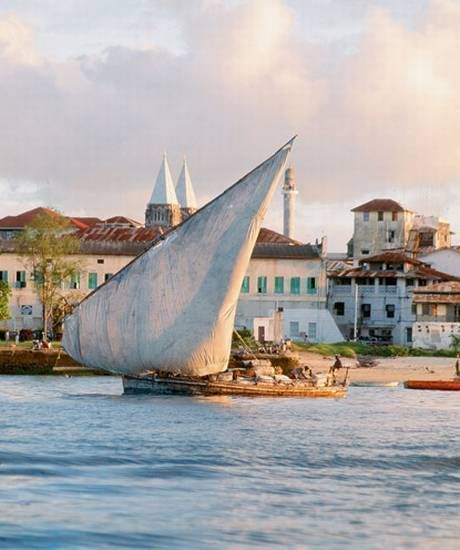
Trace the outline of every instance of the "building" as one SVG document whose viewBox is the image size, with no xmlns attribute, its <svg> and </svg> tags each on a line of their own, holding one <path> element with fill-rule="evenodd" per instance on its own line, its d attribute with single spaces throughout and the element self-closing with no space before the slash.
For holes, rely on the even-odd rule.
<svg viewBox="0 0 460 550">
<path fill-rule="evenodd" d="M 460 279 L 460 247 L 456 246 L 452 246 L 450 247 L 443 247 L 422 253 L 418 258 L 437 270 L 442 271 Z"/>
<path fill-rule="evenodd" d="M 428 249 L 433 249 L 451 245 L 451 233 L 449 223 L 434 216 L 424 216 L 416 213 L 404 207 L 399 203 L 391 199 L 374 199 L 352 209 L 354 216 L 354 227 L 353 236 L 348 245 L 348 256 L 356 258 L 371 256 L 384 250 L 405 250 L 414 254 L 418 254 Z"/>
<path fill-rule="evenodd" d="M 427 264 L 400 251 L 386 251 L 357 261 L 357 265 L 350 266 L 342 261 L 329 263 L 328 280 L 328 307 L 344 337 L 352 339 L 356 336 L 363 340 L 378 341 L 411 346 L 413 338 L 413 325 L 415 321 L 415 311 L 412 301 L 413 292 L 430 284 L 452 280 L 452 276 L 434 269 Z"/>
<path fill-rule="evenodd" d="M 309 244 L 303 244 L 270 230 L 262 229 L 251 259 L 242 287 L 236 315 L 236 327 L 251 329 L 259 341 L 276 340 L 276 318 L 281 316 L 281 326 L 280 333 L 282 337 L 305 341 L 337 342 L 344 340 L 326 305 L 327 296 L 326 289 L 326 270 L 321 247 Z"/>
<path fill-rule="evenodd" d="M 413 326 L 413 347 L 423 348 L 446 349 L 452 346 L 454 337 L 460 340 L 460 281 L 451 281 L 439 283 L 416 289 L 413 296 L 414 307 L 416 308 L 416 319 Z"/>
<path fill-rule="evenodd" d="M 145 212 L 145 227 L 154 227 L 159 226 L 165 228 L 170 228 L 180 223 L 197 210 L 197 203 L 187 163 L 185 159 L 175 188 L 166 154 L 164 154 L 160 169 L 155 182 L 153 191 Z"/>
</svg>

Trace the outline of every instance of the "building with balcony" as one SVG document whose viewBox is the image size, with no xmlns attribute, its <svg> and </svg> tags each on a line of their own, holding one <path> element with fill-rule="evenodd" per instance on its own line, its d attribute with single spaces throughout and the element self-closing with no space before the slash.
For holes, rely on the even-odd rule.
<svg viewBox="0 0 460 550">
<path fill-rule="evenodd" d="M 416 319 L 413 326 L 413 343 L 414 347 L 424 348 L 445 349 L 452 346 L 454 337 L 460 339 L 460 281 L 449 281 L 435 284 L 417 289 L 413 295 L 413 301 L 416 314 Z"/>
<path fill-rule="evenodd" d="M 344 337 L 352 340 L 355 336 L 364 340 L 411 345 L 413 340 L 413 325 L 415 321 L 415 309 L 411 299 L 415 290 L 434 283 L 452 280 L 452 276 L 434 269 L 425 263 L 399 251 L 387 251 L 360 260 L 356 266 L 349 266 L 340 261 L 328 265 L 328 307 Z"/>
</svg>

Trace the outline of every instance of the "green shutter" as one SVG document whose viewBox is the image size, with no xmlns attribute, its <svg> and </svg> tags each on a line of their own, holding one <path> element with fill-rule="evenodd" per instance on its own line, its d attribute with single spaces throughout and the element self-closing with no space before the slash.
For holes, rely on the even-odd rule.
<svg viewBox="0 0 460 550">
<path fill-rule="evenodd" d="M 250 289 L 250 278 L 249 276 L 245 276 L 242 283 L 241 289 L 241 293 L 249 293 Z"/>
<path fill-rule="evenodd" d="M 278 277 L 280 276 L 276 277 L 275 278 L 274 292 L 277 294 L 283 294 L 284 292 L 284 277 Z"/>
<path fill-rule="evenodd" d="M 308 277 L 307 280 L 307 293 L 310 294 L 316 294 L 317 292 L 316 278 L 314 277 Z"/>
<path fill-rule="evenodd" d="M 92 290 L 97 288 L 97 273 L 89 273 L 88 278 L 88 287 L 91 291 Z"/>
<path fill-rule="evenodd" d="M 7 282 L 8 282 L 8 271 L 0 271 L 0 281 Z"/>
<path fill-rule="evenodd" d="M 258 277 L 258 281 L 257 292 L 260 294 L 266 294 L 267 292 L 267 277 L 265 276 L 260 276 Z"/>
<path fill-rule="evenodd" d="M 292 277 L 290 281 L 290 293 L 293 294 L 300 294 L 300 277 Z"/>
<path fill-rule="evenodd" d="M 18 288 L 25 288 L 26 286 L 26 272 L 24 271 L 17 271 L 16 274 L 16 285 L 14 285 Z"/>
<path fill-rule="evenodd" d="M 77 273 L 73 273 L 70 278 L 70 288 L 73 289 L 79 289 L 80 287 L 80 273 L 76 272 Z M 97 282 L 97 275 L 96 277 L 96 284 Z"/>
</svg>

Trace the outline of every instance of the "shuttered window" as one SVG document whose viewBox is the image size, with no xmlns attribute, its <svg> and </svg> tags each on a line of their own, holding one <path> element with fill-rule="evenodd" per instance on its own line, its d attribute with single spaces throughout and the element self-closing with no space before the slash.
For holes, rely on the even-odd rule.
<svg viewBox="0 0 460 550">
<path fill-rule="evenodd" d="M 17 271 L 16 274 L 16 280 L 15 284 L 16 288 L 25 288 L 26 286 L 26 272 L 24 271 Z"/>
<path fill-rule="evenodd" d="M 7 282 L 8 282 L 8 271 L 0 271 L 0 281 Z"/>
<path fill-rule="evenodd" d="M 73 289 L 79 289 L 80 287 L 80 273 L 77 272 L 77 273 L 72 274 L 70 278 L 70 288 Z M 96 280 L 96 285 L 97 283 L 97 278 Z"/>
<path fill-rule="evenodd" d="M 250 278 L 249 276 L 245 276 L 242 283 L 241 289 L 241 293 L 249 293 L 250 289 Z"/>
<path fill-rule="evenodd" d="M 284 292 L 284 277 L 275 277 L 274 284 L 274 292 L 277 294 L 283 294 Z"/>
<path fill-rule="evenodd" d="M 88 288 L 92 290 L 97 288 L 97 273 L 89 273 L 88 276 Z"/>
<path fill-rule="evenodd" d="M 266 294 L 267 292 L 267 277 L 265 276 L 260 276 L 258 277 L 258 281 L 257 292 L 260 294 Z"/>
<path fill-rule="evenodd" d="M 307 280 L 307 293 L 310 294 L 315 294 L 317 293 L 317 289 L 316 278 L 314 277 L 308 277 Z"/>
<path fill-rule="evenodd" d="M 292 277 L 290 280 L 290 293 L 293 294 L 300 294 L 300 277 Z"/>
</svg>

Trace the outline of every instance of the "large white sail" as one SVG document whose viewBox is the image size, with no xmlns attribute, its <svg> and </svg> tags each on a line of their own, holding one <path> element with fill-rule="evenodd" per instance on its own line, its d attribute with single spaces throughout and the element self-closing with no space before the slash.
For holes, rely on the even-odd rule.
<svg viewBox="0 0 460 550">
<path fill-rule="evenodd" d="M 121 374 L 137 374 L 152 370 L 191 376 L 202 376 L 223 371 L 227 368 L 237 302 L 242 282 L 266 211 L 277 182 L 284 170 L 287 157 L 292 145 L 293 139 L 271 157 L 158 241 L 85 299 L 65 321 L 63 346 L 74 359 L 89 367 L 97 367 Z"/>
</svg>

